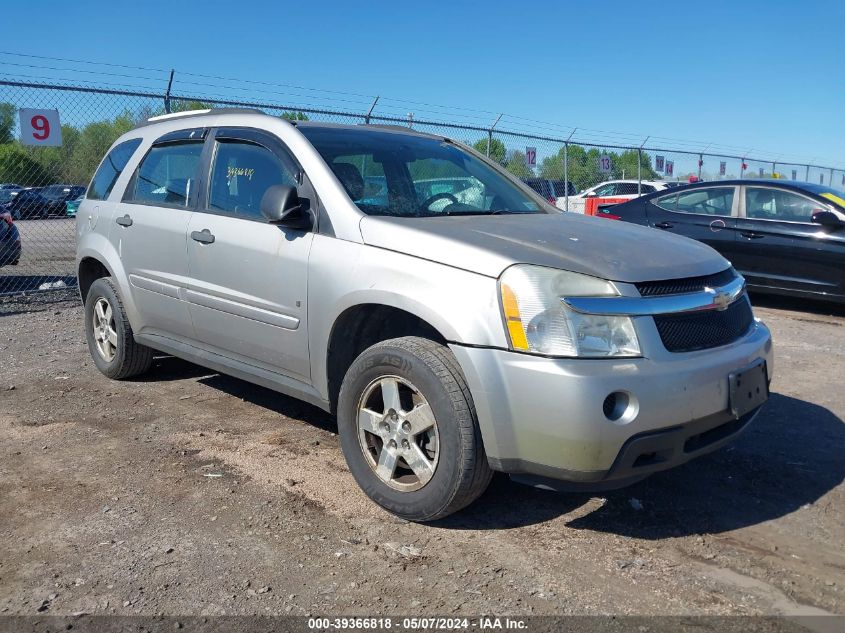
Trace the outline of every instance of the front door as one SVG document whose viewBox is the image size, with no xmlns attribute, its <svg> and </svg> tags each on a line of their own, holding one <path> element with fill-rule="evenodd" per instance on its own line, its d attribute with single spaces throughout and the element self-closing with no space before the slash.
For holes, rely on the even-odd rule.
<svg viewBox="0 0 845 633">
<path fill-rule="evenodd" d="M 260 212 L 261 199 L 270 186 L 278 184 L 297 186 L 304 198 L 300 169 L 278 139 L 263 132 L 241 129 L 220 129 L 215 133 L 209 176 L 200 195 L 199 211 L 189 221 L 187 246 L 190 276 L 187 295 L 198 344 L 215 353 L 307 381 L 310 377 L 306 316 L 308 257 L 313 236 L 311 232 L 269 224 Z"/>
<path fill-rule="evenodd" d="M 768 288 L 830 294 L 845 295 L 845 274 L 842 269 L 845 258 L 845 236 L 841 230 L 832 230 L 812 222 L 813 213 L 828 210 L 827 205 L 793 191 L 770 186 L 744 186 L 744 210 L 738 221 L 738 252 L 735 265 L 751 284 Z"/>
</svg>

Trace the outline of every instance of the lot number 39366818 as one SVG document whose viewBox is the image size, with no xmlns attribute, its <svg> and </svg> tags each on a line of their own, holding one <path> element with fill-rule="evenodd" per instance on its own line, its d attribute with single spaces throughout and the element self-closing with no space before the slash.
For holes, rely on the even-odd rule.
<svg viewBox="0 0 845 633">
<path fill-rule="evenodd" d="M 20 119 L 21 143 L 25 145 L 38 146 L 62 146 L 62 140 L 60 120 L 58 110 L 54 109 L 30 109 L 22 108 L 19 111 Z"/>
</svg>

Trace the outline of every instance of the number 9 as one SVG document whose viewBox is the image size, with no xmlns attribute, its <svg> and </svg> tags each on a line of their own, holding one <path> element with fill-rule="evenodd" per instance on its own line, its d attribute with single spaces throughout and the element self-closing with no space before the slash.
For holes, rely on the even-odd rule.
<svg viewBox="0 0 845 633">
<path fill-rule="evenodd" d="M 48 119 L 42 115 L 37 115 L 31 118 L 31 125 L 33 129 L 33 137 L 38 140 L 46 140 L 50 135 L 50 124 Z"/>
</svg>

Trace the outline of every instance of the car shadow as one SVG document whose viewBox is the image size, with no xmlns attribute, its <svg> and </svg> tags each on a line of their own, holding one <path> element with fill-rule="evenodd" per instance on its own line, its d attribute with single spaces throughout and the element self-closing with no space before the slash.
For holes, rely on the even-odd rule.
<svg viewBox="0 0 845 633">
<path fill-rule="evenodd" d="M 438 522 L 438 526 L 449 529 L 498 529 L 520 527 L 550 520 L 585 507 L 593 496 L 605 498 L 605 503 L 592 502 L 596 508 L 567 521 L 567 527 L 647 539 L 725 532 L 779 518 L 814 502 L 845 481 L 845 423 L 828 409 L 802 400 L 774 393 L 766 406 L 735 444 L 671 470 L 655 474 L 643 481 L 621 490 L 591 494 L 555 493 L 525 487 L 499 476 L 485 495 L 464 511 Z"/>
<path fill-rule="evenodd" d="M 219 390 L 225 393 L 286 417 L 301 421 L 317 428 L 335 433 L 337 432 L 337 425 L 334 417 L 321 409 L 305 402 L 269 389 L 236 378 L 221 374 L 216 374 L 200 378 L 200 383 Z"/>
<path fill-rule="evenodd" d="M 754 308 L 765 308 L 794 311 L 826 316 L 845 316 L 845 305 L 827 301 L 760 293 L 751 291 L 749 297 Z"/>
<path fill-rule="evenodd" d="M 334 417 L 317 407 L 270 389 L 233 377 L 219 373 L 186 360 L 164 354 L 157 354 L 154 359 L 154 364 L 150 371 L 131 379 L 136 382 L 162 382 L 194 379 L 199 383 L 286 417 L 296 419 L 321 429 L 336 432 L 337 426 Z"/>
</svg>

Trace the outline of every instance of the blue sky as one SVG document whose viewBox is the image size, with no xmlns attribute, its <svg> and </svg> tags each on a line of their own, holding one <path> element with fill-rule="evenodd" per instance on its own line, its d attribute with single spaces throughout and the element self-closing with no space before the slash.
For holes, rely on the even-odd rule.
<svg viewBox="0 0 845 633">
<path fill-rule="evenodd" d="M 779 154 L 845 167 L 845 80 L 844 1 L 763 2 L 553 2 L 328 2 L 144 1 L 119 9 L 120 3 L 93 1 L 72 3 L 41 0 L 35 20 L 31 4 L 16 2 L 4 7 L 4 23 L 18 27 L 5 30 L 0 50 L 159 69 L 176 68 L 176 90 L 251 95 L 247 88 L 262 89 L 261 99 L 361 110 L 373 94 L 383 96 L 378 111 L 398 115 L 412 110 L 418 118 L 451 119 L 486 124 L 505 111 L 507 128 L 561 135 L 568 125 L 583 128 L 586 136 L 632 140 L 650 136 L 729 146 L 763 156 Z M 27 75 L 162 87 L 167 73 L 76 64 L 0 55 L 0 76 Z M 187 72 L 302 87 L 274 87 L 190 76 Z M 133 77 L 97 77 L 97 70 Z"/>
</svg>

